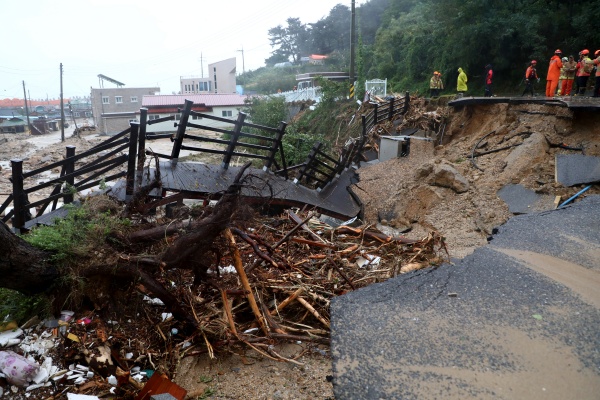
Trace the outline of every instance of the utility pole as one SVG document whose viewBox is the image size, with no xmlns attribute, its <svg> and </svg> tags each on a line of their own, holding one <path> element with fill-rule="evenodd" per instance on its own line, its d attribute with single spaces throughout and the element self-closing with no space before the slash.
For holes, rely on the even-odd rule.
<svg viewBox="0 0 600 400">
<path fill-rule="evenodd" d="M 349 71 L 350 91 L 351 94 L 350 97 L 354 97 L 354 82 L 355 74 L 354 70 L 355 62 L 355 0 L 352 0 L 351 5 L 351 24 L 350 47 L 350 67 Z"/>
<path fill-rule="evenodd" d="M 64 142 L 65 140 L 64 126 L 65 122 L 64 110 L 63 93 L 63 66 L 61 62 L 60 64 L 60 96 L 61 118 L 61 141 Z"/>
<path fill-rule="evenodd" d="M 25 108 L 27 119 L 28 128 L 30 131 L 31 134 L 31 129 L 29 113 L 28 108 L 26 91 L 25 87 L 25 83 L 26 82 L 22 81 L 23 85 L 24 96 Z"/>
<path fill-rule="evenodd" d="M 203 78 L 203 56 L 201 51 L 201 58 L 200 56 L 201 66 L 201 78 Z"/>
<path fill-rule="evenodd" d="M 244 75 L 245 73 L 245 67 L 244 52 L 243 45 L 241 50 L 237 50 L 237 51 L 242 53 L 243 70 Z"/>
</svg>

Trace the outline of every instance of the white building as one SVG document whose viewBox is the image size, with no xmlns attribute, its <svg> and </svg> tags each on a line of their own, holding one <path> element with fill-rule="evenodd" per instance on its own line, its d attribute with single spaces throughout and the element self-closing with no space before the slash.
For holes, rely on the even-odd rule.
<svg viewBox="0 0 600 400">
<path fill-rule="evenodd" d="M 236 93 L 236 58 L 231 58 L 214 63 L 208 64 L 208 77 L 200 77 L 196 76 L 180 77 L 180 94 L 196 94 L 219 93 Z"/>
</svg>

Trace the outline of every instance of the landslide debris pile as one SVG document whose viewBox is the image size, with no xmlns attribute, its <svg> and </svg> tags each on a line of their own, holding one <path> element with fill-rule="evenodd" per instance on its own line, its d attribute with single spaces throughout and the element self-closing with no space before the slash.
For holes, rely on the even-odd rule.
<svg viewBox="0 0 600 400">
<path fill-rule="evenodd" d="M 519 184 L 541 195 L 553 199 L 555 195 L 567 199 L 584 186 L 565 187 L 554 181 L 555 156 L 560 153 L 565 154 L 583 153 L 592 156 L 600 156 L 600 115 L 591 111 L 574 111 L 558 106 L 535 104 L 510 105 L 506 104 L 474 105 L 456 109 L 428 103 L 426 99 L 412 98 L 410 111 L 403 120 L 375 127 L 371 134 L 376 142 L 378 135 L 397 134 L 406 128 L 415 127 L 421 129 L 414 135 L 432 138 L 432 142 L 412 140 L 410 155 L 374 165 L 364 165 L 359 169 L 360 181 L 354 189 L 365 204 L 365 223 L 380 224 L 381 228 L 405 232 L 408 237 L 418 237 L 427 231 L 436 230 L 445 238 L 452 257 L 463 257 L 487 242 L 486 238 L 512 215 L 508 207 L 498 196 L 498 191 L 508 184 Z M 596 184 L 586 194 L 600 193 Z M 551 209 L 551 200 L 547 209 Z"/>
</svg>

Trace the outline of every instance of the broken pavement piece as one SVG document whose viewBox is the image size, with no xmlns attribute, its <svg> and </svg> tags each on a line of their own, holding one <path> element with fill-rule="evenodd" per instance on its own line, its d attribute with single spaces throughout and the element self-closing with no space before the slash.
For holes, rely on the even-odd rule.
<svg viewBox="0 0 600 400">
<path fill-rule="evenodd" d="M 538 194 L 534 191 L 526 188 L 519 184 L 507 184 L 497 192 L 498 197 L 502 199 L 508 206 L 510 212 L 516 215 L 519 214 L 524 214 L 536 211 L 541 211 L 553 209 L 553 199 L 551 195 L 544 195 Z"/>
<path fill-rule="evenodd" d="M 588 156 L 581 154 L 556 154 L 555 159 L 555 181 L 567 187 L 582 184 L 588 184 L 596 182 L 600 182 L 600 157 L 594 156 Z"/>
</svg>

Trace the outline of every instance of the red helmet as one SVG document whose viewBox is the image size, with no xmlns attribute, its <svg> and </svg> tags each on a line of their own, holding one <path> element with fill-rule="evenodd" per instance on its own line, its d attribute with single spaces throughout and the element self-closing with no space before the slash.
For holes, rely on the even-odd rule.
<svg viewBox="0 0 600 400">
<path fill-rule="evenodd" d="M 596 50 L 594 54 L 594 56 L 596 56 L 600 55 L 600 50 Z"/>
<path fill-rule="evenodd" d="M 555 52 L 555 54 L 562 54 L 562 53 L 560 49 L 557 49 Z"/>
<path fill-rule="evenodd" d="M 587 49 L 585 49 L 581 51 L 582 56 L 583 55 L 587 55 L 589 54 L 589 50 Z"/>
<path fill-rule="evenodd" d="M 537 64 L 537 61 L 536 60 L 532 60 L 531 63 L 533 65 Z"/>
</svg>

